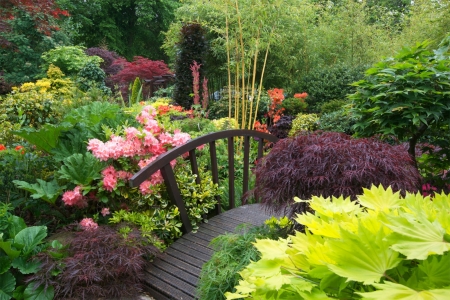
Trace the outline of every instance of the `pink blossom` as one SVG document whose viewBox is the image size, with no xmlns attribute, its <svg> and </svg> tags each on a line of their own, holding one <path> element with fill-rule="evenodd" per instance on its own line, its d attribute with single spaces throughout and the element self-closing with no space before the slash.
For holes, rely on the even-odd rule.
<svg viewBox="0 0 450 300">
<path fill-rule="evenodd" d="M 79 223 L 80 227 L 85 231 L 94 230 L 98 228 L 98 224 L 94 222 L 95 221 L 91 218 L 83 218 Z"/>
<path fill-rule="evenodd" d="M 131 178 L 134 174 L 129 172 L 123 171 L 119 171 L 117 172 L 117 176 L 119 179 L 126 180 L 124 181 L 131 179 Z"/>
<path fill-rule="evenodd" d="M 140 135 L 140 131 L 137 129 L 133 127 L 127 127 L 126 129 L 125 127 L 126 138 L 129 140 L 131 140 L 138 137 Z"/>
<path fill-rule="evenodd" d="M 80 186 L 78 186 L 72 191 L 66 191 L 63 195 L 62 200 L 65 204 L 65 205 L 78 207 L 79 208 L 83 208 L 87 206 L 87 199 L 82 195 Z"/>
<path fill-rule="evenodd" d="M 159 169 L 158 171 L 154 173 L 151 177 L 151 181 L 150 179 L 152 185 L 155 185 L 160 184 L 164 182 L 164 180 L 160 171 Z"/>
<path fill-rule="evenodd" d="M 108 208 L 104 208 L 101 210 L 101 214 L 105 217 L 105 216 L 110 214 L 110 209 Z"/>
<path fill-rule="evenodd" d="M 139 189 L 140 187 L 140 190 L 143 195 L 150 194 L 152 193 L 151 187 L 152 185 L 150 181 L 148 180 L 145 181 L 141 183 Z"/>
<path fill-rule="evenodd" d="M 99 148 L 103 146 L 104 144 L 103 142 L 97 139 L 90 139 L 88 142 L 88 144 L 87 149 L 93 152 L 93 153 L 97 152 Z"/>
<path fill-rule="evenodd" d="M 116 171 L 112 165 L 109 166 L 102 171 L 102 175 L 105 176 L 116 176 Z"/>
<path fill-rule="evenodd" d="M 161 144 L 166 145 L 172 145 L 173 139 L 173 137 L 168 133 L 164 133 L 163 131 L 158 137 L 159 140 Z"/>
<path fill-rule="evenodd" d="M 179 130 L 175 130 L 173 137 L 173 141 L 172 144 L 174 147 L 179 146 L 184 144 L 191 139 L 190 135 L 187 133 L 180 132 Z"/>
<path fill-rule="evenodd" d="M 157 133 L 161 132 L 161 130 L 160 126 L 156 120 L 147 120 L 146 124 L 145 125 L 145 129 L 156 134 Z"/>
<path fill-rule="evenodd" d="M 112 191 L 116 186 L 117 182 L 117 178 L 115 176 L 111 175 L 108 175 L 103 178 L 103 186 L 107 191 L 112 192 Z"/>
</svg>

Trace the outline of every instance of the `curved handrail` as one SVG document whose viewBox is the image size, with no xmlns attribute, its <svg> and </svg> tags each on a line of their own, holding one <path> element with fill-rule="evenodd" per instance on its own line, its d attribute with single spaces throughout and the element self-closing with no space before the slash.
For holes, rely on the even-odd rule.
<svg viewBox="0 0 450 300">
<path fill-rule="evenodd" d="M 259 138 L 258 145 L 258 158 L 261 158 L 263 154 L 263 141 L 267 140 L 274 143 L 280 140 L 275 136 L 270 134 L 252 130 L 226 130 L 208 134 L 189 141 L 185 144 L 174 148 L 165 153 L 161 154 L 157 159 L 149 164 L 133 175 L 129 182 L 130 186 L 134 187 L 138 186 L 157 171 L 160 170 L 170 198 L 173 203 L 178 207 L 183 227 L 185 233 L 192 231 L 192 227 L 190 223 L 185 205 L 183 200 L 170 163 L 173 160 L 188 152 L 193 173 L 197 175 L 196 182 L 200 184 L 200 178 L 195 153 L 195 149 L 200 146 L 205 144 L 209 144 L 209 148 L 211 163 L 211 167 L 213 182 L 219 184 L 216 147 L 215 141 L 222 139 L 228 139 L 228 163 L 229 203 L 230 208 L 234 208 L 235 204 L 234 197 L 234 148 L 233 137 L 245 137 L 244 142 L 244 163 L 243 186 L 243 194 L 248 190 L 249 166 L 249 154 L 250 148 L 249 141 L 250 137 Z M 216 212 L 221 213 L 220 198 L 217 196 Z"/>
<path fill-rule="evenodd" d="M 241 130 L 227 130 L 211 133 L 194 139 L 189 141 L 185 144 L 176 147 L 160 155 L 157 159 L 140 170 L 130 179 L 130 186 L 135 187 L 139 185 L 148 178 L 173 160 L 187 152 L 188 152 L 202 145 L 221 139 L 233 137 L 249 136 L 252 137 L 262 138 L 274 143 L 278 141 L 277 137 L 273 135 L 253 130 Z"/>
</svg>

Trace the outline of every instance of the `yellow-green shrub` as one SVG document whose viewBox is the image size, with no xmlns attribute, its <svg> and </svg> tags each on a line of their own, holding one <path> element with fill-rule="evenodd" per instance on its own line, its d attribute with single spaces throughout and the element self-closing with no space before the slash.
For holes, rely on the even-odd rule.
<svg viewBox="0 0 450 300">
<path fill-rule="evenodd" d="M 299 113 L 293 121 L 292 123 L 292 127 L 289 133 L 289 136 L 295 136 L 298 132 L 303 131 L 313 131 L 317 129 L 319 118 L 317 114 L 303 114 Z"/>
<path fill-rule="evenodd" d="M 239 127 L 239 125 L 236 120 L 237 119 L 225 117 L 216 120 L 212 120 L 212 122 L 217 129 L 219 130 L 238 129 Z"/>
</svg>

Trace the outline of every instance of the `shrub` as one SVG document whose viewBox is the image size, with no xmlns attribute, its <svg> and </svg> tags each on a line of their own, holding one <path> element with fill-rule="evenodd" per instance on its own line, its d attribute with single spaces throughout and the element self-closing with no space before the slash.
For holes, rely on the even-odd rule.
<svg viewBox="0 0 450 300">
<path fill-rule="evenodd" d="M 318 130 L 327 131 L 341 132 L 345 133 L 349 135 L 353 135 L 354 133 L 353 127 L 357 120 L 355 116 L 352 113 L 345 109 L 340 109 L 329 113 L 325 113 L 321 115 L 318 121 L 318 127 L 317 125 Z"/>
<path fill-rule="evenodd" d="M 308 105 L 304 100 L 303 98 L 299 98 L 291 97 L 292 98 L 287 98 L 282 101 L 281 106 L 283 108 L 284 108 L 283 114 L 286 115 L 291 116 L 295 116 L 306 111 Z"/>
<path fill-rule="evenodd" d="M 80 71 L 77 75 L 76 81 L 79 87 L 83 91 L 87 91 L 92 87 L 96 87 L 102 90 L 104 93 L 109 94 L 111 93 L 111 90 L 105 86 L 105 79 L 106 75 L 104 71 L 96 64 L 92 62 L 87 62 Z"/>
<path fill-rule="evenodd" d="M 255 246 L 261 254 L 261 260 L 250 263 L 240 274 L 243 279 L 236 287 L 237 293 L 225 295 L 229 299 L 361 299 L 450 299 L 450 278 L 447 271 L 450 266 L 450 225 L 448 221 L 450 196 L 443 194 L 435 195 L 432 202 L 430 197 L 407 193 L 403 199 L 399 192 L 395 193 L 389 188 L 385 189 L 380 186 L 364 190 L 355 203 L 349 198 L 339 197 L 313 197 L 306 202 L 315 214 L 305 213 L 297 216 L 296 221 L 306 227 L 306 233 L 297 232 L 288 239 L 270 240 L 257 240 Z"/>
<path fill-rule="evenodd" d="M 299 113 L 292 122 L 292 126 L 290 131 L 289 132 L 289 136 L 294 136 L 299 133 L 303 131 L 313 131 L 317 129 L 319 118 L 317 114 L 305 114 Z"/>
<path fill-rule="evenodd" d="M 342 109 L 344 105 L 345 105 L 349 102 L 348 101 L 342 100 L 332 100 L 322 104 L 320 107 L 320 112 L 323 113 L 330 113 L 335 112 Z"/>
<path fill-rule="evenodd" d="M 403 146 L 393 146 L 375 139 L 356 139 L 342 133 L 328 132 L 302 133 L 294 138 L 286 138 L 276 143 L 268 155 L 258 163 L 254 170 L 256 178 L 254 193 L 268 209 L 278 212 L 287 209 L 289 213 L 301 212 L 304 208 L 301 204 L 292 206 L 294 196 L 298 196 L 303 199 L 308 199 L 312 196 L 319 195 L 326 197 L 343 195 L 345 197 L 349 196 L 353 199 L 362 192 L 362 188 L 381 184 L 386 187 L 390 185 L 396 191 L 417 192 L 420 185 L 421 178 L 411 159 Z"/>
<path fill-rule="evenodd" d="M 207 34 L 200 24 L 196 23 L 188 23 L 183 26 L 180 33 L 180 41 L 178 44 L 178 53 L 175 65 L 175 87 L 173 96 L 174 101 L 186 109 L 190 109 L 193 103 L 192 97 L 190 96 L 193 92 L 193 76 L 190 67 L 195 60 L 199 64 L 203 65 L 204 61 L 203 56 L 206 50 L 207 44 L 205 36 Z M 204 78 L 203 67 L 200 71 L 200 78 Z"/>
<path fill-rule="evenodd" d="M 120 56 L 115 52 L 100 48 L 94 47 L 85 50 L 85 53 L 90 56 L 97 56 L 103 59 L 103 60 L 100 64 L 100 68 L 104 71 L 107 76 L 116 74 L 116 73 L 121 70 L 119 65 L 115 65 L 113 64 L 115 60 L 120 58 Z"/>
<path fill-rule="evenodd" d="M 120 66 L 121 70 L 114 75 L 110 77 L 111 80 L 114 85 L 118 85 L 124 99 L 128 99 L 128 87 L 137 77 L 143 80 L 147 79 L 151 79 L 155 76 L 159 76 L 170 73 L 168 66 L 162 61 L 153 61 L 143 57 L 139 56 L 135 56 L 131 62 L 128 61 L 124 58 L 119 58 L 115 60 L 112 66 Z"/>
<path fill-rule="evenodd" d="M 353 93 L 356 89 L 350 84 L 361 79 L 362 79 L 366 66 L 351 67 L 343 64 L 327 68 L 321 69 L 313 71 L 301 78 L 295 89 L 308 92 L 308 97 L 306 100 L 309 110 L 316 112 L 318 112 L 321 104 L 328 102 L 335 99 L 344 99 L 347 94 Z"/>
<path fill-rule="evenodd" d="M 88 56 L 84 51 L 85 48 L 81 46 L 60 46 L 43 53 L 42 58 L 44 62 L 42 65 L 43 70 L 46 71 L 51 64 L 57 66 L 64 73 L 68 76 L 75 76 L 83 67 L 87 62 L 91 62 L 99 65 L 102 60 L 100 57 L 94 56 Z"/>
<path fill-rule="evenodd" d="M 41 270 L 29 279 L 41 285 L 54 287 L 55 299 L 97 299 L 102 296 L 107 299 L 123 297 L 135 297 L 142 292 L 141 280 L 146 259 L 159 253 L 155 247 L 148 245 L 147 239 L 143 238 L 138 231 L 130 228 L 121 231 L 126 234 L 120 234 L 113 228 L 106 226 L 101 226 L 96 229 L 86 230 L 74 233 L 72 238 L 69 238 L 69 245 L 62 251 L 48 251 L 38 256 L 42 265 Z M 66 235 L 70 235 L 70 231 Z"/>
<path fill-rule="evenodd" d="M 295 117 L 293 116 L 285 115 L 280 118 L 277 123 L 269 127 L 268 130 L 270 133 L 276 136 L 280 139 L 282 139 L 288 137 L 288 134 L 292 128 L 292 124 Z"/>
</svg>

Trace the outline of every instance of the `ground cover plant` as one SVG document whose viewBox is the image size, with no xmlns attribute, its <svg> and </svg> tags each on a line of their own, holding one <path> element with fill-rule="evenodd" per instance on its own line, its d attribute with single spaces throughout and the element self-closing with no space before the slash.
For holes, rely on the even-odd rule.
<svg viewBox="0 0 450 300">
<path fill-rule="evenodd" d="M 363 188 L 367 188 L 374 184 L 381 184 L 386 187 L 391 186 L 396 191 L 406 191 L 415 192 L 419 190 L 421 178 L 412 160 L 403 146 L 393 146 L 374 138 L 370 139 L 355 139 L 343 133 L 329 132 L 305 132 L 294 137 L 280 140 L 254 169 L 256 177 L 255 187 L 252 192 L 268 209 L 278 212 L 286 210 L 288 214 L 292 215 L 297 212 L 302 212 L 306 207 L 301 203 L 294 205 L 293 198 L 296 196 L 307 199 L 314 195 L 321 195 L 325 197 L 342 195 L 354 199 L 361 193 Z"/>
<path fill-rule="evenodd" d="M 402 197 L 399 192 L 393 192 L 391 188 L 386 189 L 381 186 L 367 189 L 353 201 L 348 197 L 330 197 L 314 196 L 309 200 L 295 200 L 307 204 L 314 213 L 305 212 L 296 216 L 295 221 L 305 226 L 305 232 L 297 231 L 287 239 L 280 239 L 276 241 L 265 239 L 257 240 L 255 246 L 261 254 L 261 259 L 250 263 L 244 270 L 239 273 L 242 279 L 236 287 L 237 292 L 226 294 L 227 299 L 381 299 L 445 299 L 450 297 L 450 278 L 447 271 L 450 263 L 450 229 L 448 220 L 450 197 L 444 194 L 435 194 L 432 199 L 419 194 L 407 193 Z"/>
</svg>

